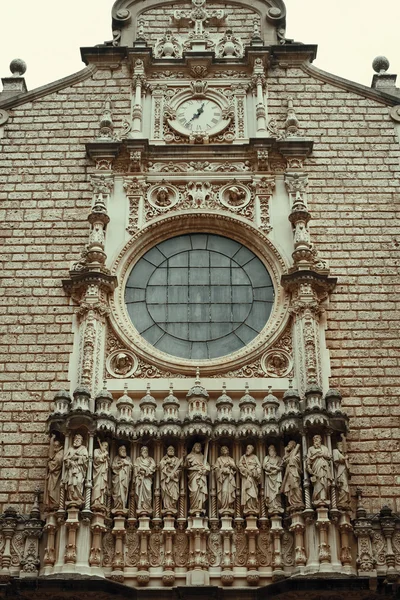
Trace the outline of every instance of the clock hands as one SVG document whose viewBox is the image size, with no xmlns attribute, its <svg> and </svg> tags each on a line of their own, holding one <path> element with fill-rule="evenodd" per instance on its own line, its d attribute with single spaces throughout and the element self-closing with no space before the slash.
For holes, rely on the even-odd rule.
<svg viewBox="0 0 400 600">
<path fill-rule="evenodd" d="M 199 118 L 200 116 L 204 111 L 204 106 L 205 102 L 203 102 L 201 106 L 198 108 L 196 112 L 193 116 L 189 121 L 190 122 L 194 120 L 195 119 Z"/>
</svg>

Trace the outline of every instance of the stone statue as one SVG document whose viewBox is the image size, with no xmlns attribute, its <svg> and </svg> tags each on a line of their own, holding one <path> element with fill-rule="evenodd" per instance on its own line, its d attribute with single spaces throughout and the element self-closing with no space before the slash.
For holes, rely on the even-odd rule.
<svg viewBox="0 0 400 600">
<path fill-rule="evenodd" d="M 233 459 L 229 454 L 229 449 L 226 445 L 221 448 L 221 454 L 218 458 L 214 467 L 216 476 L 218 505 L 220 515 L 230 515 L 234 513 L 234 504 L 236 493 L 236 484 L 235 477 L 237 468 Z"/>
<path fill-rule="evenodd" d="M 304 507 L 302 495 L 301 480 L 301 476 L 302 468 L 301 464 L 300 445 L 293 440 L 291 440 L 286 447 L 283 458 L 283 467 L 285 471 L 282 484 L 281 491 L 287 497 L 288 507 L 291 508 L 298 508 L 300 509 Z"/>
<path fill-rule="evenodd" d="M 191 452 L 186 459 L 186 464 L 188 471 L 188 481 L 190 504 L 190 514 L 201 514 L 204 510 L 204 505 L 208 496 L 207 475 L 210 470 L 210 466 L 207 462 L 207 458 L 203 455 L 202 450 L 201 443 L 196 442 L 193 447 Z"/>
<path fill-rule="evenodd" d="M 315 435 L 313 438 L 313 445 L 308 449 L 306 465 L 307 463 L 307 469 L 311 475 L 311 481 L 313 484 L 313 490 L 312 501 L 315 506 L 326 505 L 330 502 L 329 492 L 333 479 L 331 462 L 332 458 L 327 447 L 322 444 L 322 440 L 320 435 Z"/>
<path fill-rule="evenodd" d="M 161 494 L 164 511 L 166 513 L 173 514 L 177 514 L 177 505 L 179 494 L 179 482 L 182 469 L 182 459 L 178 459 L 175 455 L 175 450 L 173 446 L 169 446 L 167 450 L 167 454 L 161 459 L 160 464 Z"/>
<path fill-rule="evenodd" d="M 345 442 L 337 442 L 337 449 L 333 449 L 333 460 L 335 473 L 335 477 L 338 495 L 337 503 L 339 508 L 344 509 L 348 509 L 350 505 L 349 473 L 349 462 L 345 447 Z"/>
<path fill-rule="evenodd" d="M 278 456 L 274 445 L 270 445 L 268 448 L 268 454 L 264 460 L 263 467 L 265 474 L 265 500 L 268 511 L 272 514 L 282 512 L 281 490 L 282 480 L 282 459 Z"/>
<path fill-rule="evenodd" d="M 135 460 L 134 465 L 135 489 L 136 509 L 138 514 L 148 515 L 152 513 L 152 506 L 153 502 L 152 491 L 153 475 L 156 469 L 155 461 L 149 455 L 147 446 L 142 446 L 139 457 Z"/>
<path fill-rule="evenodd" d="M 109 451 L 108 443 L 105 441 L 101 443 L 99 439 L 99 448 L 94 450 L 93 463 L 93 478 L 92 501 L 92 508 L 97 509 L 101 509 L 106 507 L 107 500 L 109 468 L 110 464 Z"/>
<path fill-rule="evenodd" d="M 63 483 L 66 488 L 66 499 L 72 504 L 82 505 L 84 502 L 84 481 L 87 470 L 88 462 L 89 458 L 87 449 L 83 444 L 83 438 L 81 434 L 76 434 L 73 439 L 73 444 L 67 451 L 64 457 L 64 470 Z"/>
<path fill-rule="evenodd" d="M 259 491 L 258 486 L 260 482 L 261 474 L 261 465 L 258 458 L 254 453 L 254 446 L 248 445 L 245 453 L 241 458 L 238 465 L 240 473 L 242 477 L 241 502 L 244 514 L 247 515 L 251 514 L 255 515 L 259 513 Z"/>
<path fill-rule="evenodd" d="M 61 442 L 55 438 L 55 435 L 53 434 L 50 441 L 50 448 L 49 457 L 47 465 L 47 477 L 44 502 L 45 507 L 50 510 L 59 508 L 61 476 L 62 472 L 63 456 L 63 448 Z"/>
<path fill-rule="evenodd" d="M 129 490 L 129 486 L 132 469 L 132 465 L 130 457 L 127 454 L 126 448 L 124 445 L 119 447 L 118 452 L 113 461 L 112 466 L 112 491 L 114 511 L 121 511 L 125 510 L 127 503 Z"/>
</svg>

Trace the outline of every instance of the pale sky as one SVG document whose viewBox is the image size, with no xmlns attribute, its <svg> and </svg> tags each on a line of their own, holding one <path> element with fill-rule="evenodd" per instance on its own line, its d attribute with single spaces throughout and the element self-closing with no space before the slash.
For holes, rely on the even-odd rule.
<svg viewBox="0 0 400 600">
<path fill-rule="evenodd" d="M 9 76 L 9 63 L 14 58 L 23 58 L 29 67 L 25 77 L 29 90 L 83 69 L 79 50 L 80 46 L 93 46 L 111 38 L 111 10 L 114 0 L 68 0 L 64 2 L 57 0 L 19 0 L 15 2 L 4 2 L 2 9 L 2 29 L 0 37 L 0 77 Z M 305 43 L 319 44 L 318 57 L 314 64 L 320 68 L 340 76 L 370 86 L 373 73 L 371 63 L 376 55 L 386 55 L 391 64 L 389 72 L 399 74 L 398 83 L 400 87 L 400 55 L 398 51 L 400 0 L 385 0 L 381 2 L 374 0 L 286 0 L 287 12 L 287 37 Z"/>
</svg>

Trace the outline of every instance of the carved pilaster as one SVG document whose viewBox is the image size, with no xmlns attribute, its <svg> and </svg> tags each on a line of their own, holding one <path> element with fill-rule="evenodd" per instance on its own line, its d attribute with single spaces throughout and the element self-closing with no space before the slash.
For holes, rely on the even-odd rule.
<svg viewBox="0 0 400 600">
<path fill-rule="evenodd" d="M 75 564 L 77 557 L 77 547 L 76 543 L 77 537 L 77 532 L 80 526 L 79 519 L 79 510 L 77 507 L 73 506 L 68 509 L 67 514 L 67 519 L 65 523 L 67 534 L 67 543 L 65 549 L 64 560 L 65 564 Z"/>
<path fill-rule="evenodd" d="M 270 201 L 275 189 L 275 176 L 263 176 L 256 184 L 256 205 L 257 223 L 260 229 L 266 233 L 270 232 L 272 228 L 270 221 Z"/>
<path fill-rule="evenodd" d="M 40 562 L 39 555 L 39 541 L 42 535 L 43 529 L 43 523 L 40 518 L 39 501 L 40 490 L 38 488 L 35 492 L 35 497 L 34 504 L 28 519 L 24 527 L 25 544 L 23 557 L 21 561 L 21 568 L 20 578 L 36 578 L 39 573 Z"/>
<path fill-rule="evenodd" d="M 11 553 L 11 542 L 17 526 L 18 520 L 18 515 L 16 510 L 9 506 L 5 511 L 2 520 L 1 529 L 5 542 L 1 558 L 0 582 L 6 580 L 10 577 Z"/>
</svg>

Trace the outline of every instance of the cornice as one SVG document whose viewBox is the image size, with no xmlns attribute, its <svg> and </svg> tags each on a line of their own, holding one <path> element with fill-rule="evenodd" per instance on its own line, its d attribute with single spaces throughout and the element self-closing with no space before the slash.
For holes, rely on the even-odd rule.
<svg viewBox="0 0 400 600">
<path fill-rule="evenodd" d="M 326 83 L 330 83 L 334 86 L 376 101 L 386 105 L 391 106 L 400 104 L 400 97 L 389 94 L 340 77 L 320 69 L 308 63 L 303 63 L 300 67 L 304 73 Z"/>
<path fill-rule="evenodd" d="M 53 93 L 74 85 L 92 77 L 97 70 L 97 65 L 91 65 L 73 74 L 50 83 L 25 93 L 13 96 L 2 101 L 0 100 L 0 108 L 9 109 L 34 101 Z"/>
</svg>

